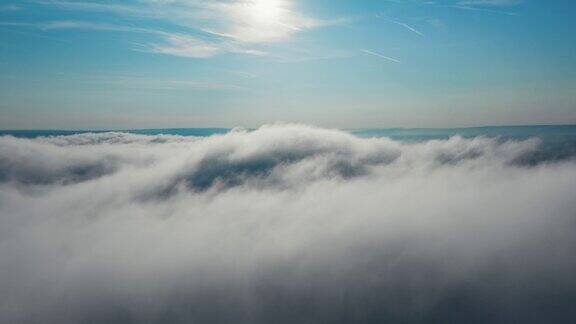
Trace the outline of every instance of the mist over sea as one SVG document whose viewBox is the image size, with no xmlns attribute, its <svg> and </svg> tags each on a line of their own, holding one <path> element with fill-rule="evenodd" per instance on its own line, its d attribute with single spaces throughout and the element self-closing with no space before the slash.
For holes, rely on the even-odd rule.
<svg viewBox="0 0 576 324">
<path fill-rule="evenodd" d="M 127 131 L 0 131 L 0 323 L 573 323 L 576 315 L 576 126 L 491 127 L 460 129 L 397 129 L 335 130 L 295 124 L 273 124 L 254 129 L 170 129 Z"/>
</svg>

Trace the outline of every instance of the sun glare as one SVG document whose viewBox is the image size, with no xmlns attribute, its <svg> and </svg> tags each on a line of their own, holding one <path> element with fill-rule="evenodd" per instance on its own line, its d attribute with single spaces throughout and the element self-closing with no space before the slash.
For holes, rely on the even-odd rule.
<svg viewBox="0 0 576 324">
<path fill-rule="evenodd" d="M 249 2 L 246 9 L 248 10 L 249 15 L 253 20 L 255 22 L 261 24 L 266 24 L 266 25 L 278 23 L 282 20 L 283 13 L 285 12 L 284 1 L 276 0 L 254 0 Z"/>
</svg>

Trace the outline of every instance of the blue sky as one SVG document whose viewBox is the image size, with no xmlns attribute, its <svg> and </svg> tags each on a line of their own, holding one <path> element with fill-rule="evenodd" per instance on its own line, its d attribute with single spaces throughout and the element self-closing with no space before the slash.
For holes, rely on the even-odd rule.
<svg viewBox="0 0 576 324">
<path fill-rule="evenodd" d="M 86 1 L 49 0 L 11 1 L 0 2 L 0 129 L 39 129 L 205 127 L 255 126 L 276 121 L 297 122 L 340 128 L 377 127 L 443 127 L 516 124 L 576 124 L 576 2 L 567 0 L 421 0 L 164 0 Z"/>
</svg>

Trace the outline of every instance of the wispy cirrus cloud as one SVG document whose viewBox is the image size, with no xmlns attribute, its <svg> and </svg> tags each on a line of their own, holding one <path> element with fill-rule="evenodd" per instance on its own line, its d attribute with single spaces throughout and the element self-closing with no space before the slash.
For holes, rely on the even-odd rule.
<svg viewBox="0 0 576 324">
<path fill-rule="evenodd" d="M 154 78 L 142 76 L 122 75 L 103 75 L 86 81 L 91 83 L 109 85 L 119 88 L 147 90 L 176 90 L 199 91 L 236 91 L 247 90 L 244 87 L 233 84 L 201 80 L 185 79 L 174 79 Z"/>
<path fill-rule="evenodd" d="M 421 32 L 415 28 L 405 23 L 400 22 L 396 21 L 391 21 L 394 23 L 405 28 L 406 29 L 420 36 L 424 37 L 425 35 Z"/>
<path fill-rule="evenodd" d="M 206 8 L 213 17 L 213 21 L 216 25 L 213 29 L 220 34 L 241 42 L 259 43 L 276 42 L 288 40 L 296 33 L 323 25 L 325 22 L 306 16 L 296 10 L 295 5 L 293 1 L 283 0 L 242 0 L 240 1 L 230 1 L 220 2 Z"/>
<path fill-rule="evenodd" d="M 507 15 L 512 16 L 517 15 L 514 13 L 501 10 L 498 10 L 497 7 L 511 7 L 523 3 L 523 0 L 464 0 L 454 1 L 451 3 L 441 3 L 434 1 L 408 1 L 388 0 L 384 0 L 389 3 L 399 5 L 419 5 L 460 10 L 465 11 L 483 13 L 481 12 L 487 13 Z"/>
<path fill-rule="evenodd" d="M 44 30 L 76 29 L 98 30 L 107 31 L 132 32 L 154 34 L 161 35 L 166 33 L 156 30 L 147 28 L 143 28 L 113 24 L 105 23 L 101 23 L 88 21 L 68 20 L 60 20 L 56 21 L 52 21 L 33 24 L 29 24 L 29 26 L 38 28 Z"/>
<path fill-rule="evenodd" d="M 370 50 L 365 49 L 361 49 L 360 51 L 366 54 L 374 56 L 382 59 L 396 63 L 401 63 L 401 61 L 397 59 L 387 56 L 384 55 Z"/>
<path fill-rule="evenodd" d="M 207 58 L 224 53 L 232 53 L 261 56 L 268 54 L 259 50 L 244 48 L 241 43 L 224 39 L 204 39 L 181 33 L 173 33 L 152 29 L 104 23 L 98 23 L 86 21 L 62 20 L 37 23 L 11 22 L 0 22 L 0 26 L 33 28 L 43 31 L 74 29 L 79 29 L 120 32 L 149 34 L 159 38 L 159 41 L 144 44 L 135 49 L 139 51 L 170 55 L 189 58 Z"/>
<path fill-rule="evenodd" d="M 522 3 L 522 0 L 463 0 L 458 2 L 458 5 L 463 6 L 513 6 Z"/>
<path fill-rule="evenodd" d="M 492 13 L 508 15 L 512 16 L 516 15 L 515 13 L 496 9 L 502 7 L 512 7 L 521 4 L 524 0 L 462 0 L 452 7 L 454 8 L 463 10 L 485 12 Z"/>
<path fill-rule="evenodd" d="M 304 15 L 293 0 L 213 0 L 209 1 L 191 0 L 173 0 L 169 1 L 143 0 L 135 3 L 79 1 L 44 0 L 39 3 L 64 10 L 75 11 L 105 12 L 124 17 L 137 18 L 144 21 L 157 20 L 186 30 L 175 33 L 162 31 L 155 33 L 164 41 L 149 43 L 149 50 L 156 53 L 195 58 L 206 58 L 225 53 L 231 53 L 263 56 L 265 53 L 260 46 L 291 41 L 298 34 L 311 29 L 343 23 L 343 19 L 323 20 Z M 70 24 L 51 28 L 86 28 L 89 24 L 79 25 Z M 94 29 L 105 29 L 123 31 L 122 28 L 107 28 L 98 24 L 93 24 Z M 205 34 L 205 38 L 199 38 L 196 34 Z M 132 31 L 133 27 L 129 27 L 126 31 Z"/>
<path fill-rule="evenodd" d="M 386 16 L 379 14 L 378 13 L 377 17 L 384 19 L 392 23 L 400 26 L 411 32 L 423 37 L 426 36 L 421 32 L 412 26 L 400 21 L 386 17 Z"/>
<path fill-rule="evenodd" d="M 146 47 L 149 51 L 157 53 L 190 58 L 206 58 L 225 53 L 233 53 L 263 56 L 267 54 L 266 52 L 254 49 L 244 48 L 241 45 L 226 41 L 207 41 L 191 36 L 179 34 L 167 34 L 164 38 L 164 42 L 157 44 L 152 44 Z"/>
</svg>

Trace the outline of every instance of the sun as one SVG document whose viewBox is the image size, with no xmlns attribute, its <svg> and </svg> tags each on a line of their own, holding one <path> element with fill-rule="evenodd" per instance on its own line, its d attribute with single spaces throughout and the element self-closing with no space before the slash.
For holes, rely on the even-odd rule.
<svg viewBox="0 0 576 324">
<path fill-rule="evenodd" d="M 253 0 L 248 3 L 246 8 L 248 11 L 253 22 L 258 24 L 265 25 L 270 25 L 278 23 L 282 21 L 285 10 L 285 1 L 279 0 Z"/>
<path fill-rule="evenodd" d="M 293 0 L 237 0 L 228 7 L 228 12 L 231 24 L 228 34 L 239 40 L 247 42 L 276 42 L 287 39 L 294 33 L 300 30 L 298 26 L 302 24 L 303 20 L 294 10 L 293 5 Z"/>
</svg>

